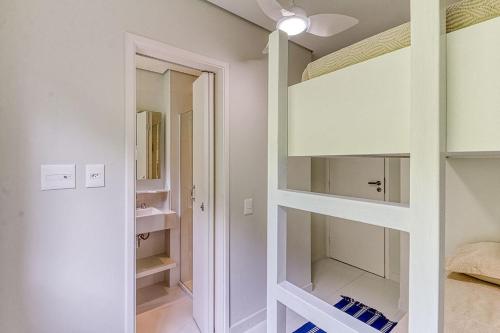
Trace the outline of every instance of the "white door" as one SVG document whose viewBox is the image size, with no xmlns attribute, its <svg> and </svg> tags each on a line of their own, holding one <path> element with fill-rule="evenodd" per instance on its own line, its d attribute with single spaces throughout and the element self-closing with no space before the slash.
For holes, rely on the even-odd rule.
<svg viewBox="0 0 500 333">
<path fill-rule="evenodd" d="M 329 225 L 329 257 L 346 263 L 381 276 L 385 276 L 385 267 L 384 263 L 385 253 L 385 245 L 384 228 L 362 223 L 354 223 L 350 221 L 331 217 Z M 330 193 L 337 195 L 384 201 L 384 158 L 335 158 L 329 160 L 330 166 L 329 173 Z"/>
<path fill-rule="evenodd" d="M 212 208 L 213 204 L 209 200 L 212 189 L 210 185 L 213 184 L 211 165 L 213 146 L 213 116 L 214 100 L 213 96 L 214 78 L 213 73 L 203 73 L 193 84 L 193 199 L 193 317 L 202 333 L 213 332 L 213 323 L 214 319 L 213 310 L 214 299 L 213 294 L 214 279 L 213 262 L 213 228 L 211 224 Z"/>
<path fill-rule="evenodd" d="M 193 225 L 192 221 L 193 211 L 192 193 L 193 187 L 193 112 L 189 111 L 180 114 L 180 162 L 180 205 L 181 213 L 180 217 L 181 249 L 181 263 L 180 267 L 181 273 L 181 282 L 192 292 L 193 266 Z"/>
</svg>

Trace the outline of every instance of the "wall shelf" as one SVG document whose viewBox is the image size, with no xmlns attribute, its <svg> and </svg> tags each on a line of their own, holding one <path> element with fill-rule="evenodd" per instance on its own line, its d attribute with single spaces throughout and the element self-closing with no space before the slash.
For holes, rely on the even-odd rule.
<svg viewBox="0 0 500 333">
<path fill-rule="evenodd" d="M 136 277 L 137 279 L 161 272 L 169 270 L 177 266 L 176 262 L 164 254 L 155 255 L 136 260 Z"/>
<path fill-rule="evenodd" d="M 136 294 L 136 308 L 137 314 L 139 314 L 164 305 L 173 303 L 187 296 L 184 291 L 178 286 L 170 287 L 170 288 L 163 282 L 155 284 L 151 285 L 141 288 L 137 289 Z"/>
<path fill-rule="evenodd" d="M 140 190 L 136 191 L 137 196 L 138 195 L 145 194 L 158 194 L 171 192 L 169 190 L 165 189 L 160 189 L 158 190 Z"/>
</svg>

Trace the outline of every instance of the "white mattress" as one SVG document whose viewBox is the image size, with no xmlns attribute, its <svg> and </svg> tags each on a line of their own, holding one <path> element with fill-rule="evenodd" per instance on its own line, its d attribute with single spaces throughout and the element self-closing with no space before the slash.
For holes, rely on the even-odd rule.
<svg viewBox="0 0 500 333">
<path fill-rule="evenodd" d="M 450 273 L 447 278 L 445 284 L 445 294 L 444 329 L 445 333 L 500 333 L 500 286 L 489 283 L 458 273 Z M 398 324 L 391 333 L 404 333 L 408 332 L 408 315 L 406 315 Z"/>
</svg>

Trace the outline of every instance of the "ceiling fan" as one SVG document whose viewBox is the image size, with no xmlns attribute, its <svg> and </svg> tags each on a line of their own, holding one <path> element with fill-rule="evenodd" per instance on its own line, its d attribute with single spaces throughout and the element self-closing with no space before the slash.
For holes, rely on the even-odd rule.
<svg viewBox="0 0 500 333">
<path fill-rule="evenodd" d="M 324 13 L 308 16 L 304 9 L 295 5 L 295 0 L 290 0 L 290 4 L 289 9 L 284 9 L 277 0 L 256 0 L 259 6 L 268 17 L 277 22 L 277 29 L 283 30 L 290 36 L 296 35 L 305 32 L 322 37 L 329 37 L 348 29 L 355 25 L 359 22 L 356 18 L 346 15 L 331 13 Z"/>
</svg>

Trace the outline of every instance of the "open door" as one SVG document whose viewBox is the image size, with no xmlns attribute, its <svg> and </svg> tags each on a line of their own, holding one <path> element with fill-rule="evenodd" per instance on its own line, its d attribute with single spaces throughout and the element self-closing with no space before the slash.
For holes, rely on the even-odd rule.
<svg viewBox="0 0 500 333">
<path fill-rule="evenodd" d="M 192 200 L 193 180 L 193 112 L 192 111 L 184 112 L 180 115 L 180 206 L 181 214 L 180 218 L 181 252 L 180 278 L 183 285 L 192 293 L 193 269 L 193 204 Z"/>
<path fill-rule="evenodd" d="M 193 317 L 202 333 L 213 332 L 214 326 L 214 276 L 213 253 L 214 249 L 213 236 L 214 229 L 212 224 L 213 204 L 210 200 L 212 187 L 213 130 L 214 86 L 214 74 L 204 72 L 193 84 Z"/>
</svg>

